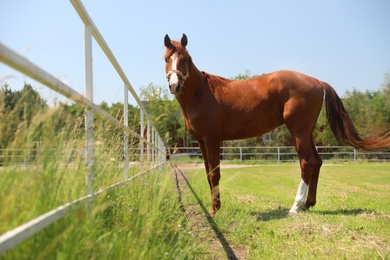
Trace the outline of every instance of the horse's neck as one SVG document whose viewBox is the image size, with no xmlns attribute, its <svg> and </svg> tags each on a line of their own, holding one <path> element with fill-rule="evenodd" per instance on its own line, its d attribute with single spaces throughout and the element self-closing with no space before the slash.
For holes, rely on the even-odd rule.
<svg viewBox="0 0 390 260">
<path fill-rule="evenodd" d="M 207 86 L 207 81 L 203 73 L 198 70 L 194 64 L 191 64 L 189 74 L 189 78 L 185 81 L 182 92 L 176 97 L 178 101 L 181 106 L 185 116 L 187 117 L 187 114 L 190 113 L 191 108 L 195 106 L 197 101 L 201 95 L 203 95 Z"/>
</svg>

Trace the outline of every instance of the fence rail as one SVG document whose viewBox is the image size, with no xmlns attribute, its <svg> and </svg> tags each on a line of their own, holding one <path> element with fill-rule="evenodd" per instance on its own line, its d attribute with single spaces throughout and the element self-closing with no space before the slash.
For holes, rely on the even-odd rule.
<svg viewBox="0 0 390 260">
<path fill-rule="evenodd" d="M 166 160 L 166 150 L 162 139 L 154 127 L 151 119 L 137 94 L 134 90 L 118 62 L 80 1 L 76 0 L 69 0 L 79 15 L 84 25 L 85 71 L 85 96 L 79 93 L 61 81 L 27 59 L 6 46 L 0 42 L 0 62 L 13 68 L 75 102 L 86 110 L 85 126 L 86 140 L 86 147 L 80 151 L 85 158 L 85 162 L 87 166 L 87 195 L 58 207 L 0 236 L 0 255 L 67 214 L 70 208 L 88 204 L 94 196 L 99 196 L 101 193 L 120 186 L 134 178 L 164 164 Z M 94 171 L 95 145 L 93 127 L 93 113 L 111 122 L 124 131 L 123 146 L 118 162 L 124 164 L 124 180 L 98 191 L 93 191 Z M 94 38 L 124 83 L 124 123 L 120 122 L 93 102 L 92 38 Z M 38 149 L 28 149 L 0 150 L 0 159 L 4 162 L 20 162 L 24 164 L 39 162 L 39 157 L 36 156 Z M 129 164 L 133 154 L 129 155 L 128 139 L 129 135 L 139 139 L 139 143 L 137 160 L 142 164 L 145 162 L 144 153 L 147 154 L 147 165 L 138 173 L 129 178 L 128 173 Z M 132 94 L 141 110 L 141 130 L 139 135 L 135 130 L 128 127 L 128 117 L 127 113 L 128 105 L 128 91 Z M 62 156 L 64 152 L 54 151 L 54 156 Z M 146 121 L 147 137 L 144 136 L 145 120 Z"/>
<path fill-rule="evenodd" d="M 285 162 L 298 161 L 298 156 L 293 146 L 281 146 L 277 147 L 220 147 L 220 157 L 222 161 L 242 161 L 254 160 L 262 162 L 278 162 L 276 163 Z M 377 161 L 390 162 L 390 151 L 386 152 L 361 152 L 351 147 L 339 146 L 316 146 L 317 150 L 324 161 L 356 161 L 360 160 L 371 161 Z M 179 148 L 175 148 L 172 152 L 171 158 L 180 157 L 184 156 L 193 158 L 197 157 L 201 158 L 201 152 L 199 147 L 181 147 Z"/>
<path fill-rule="evenodd" d="M 19 166 L 37 165 L 41 164 L 41 148 L 37 147 L 38 148 L 24 149 L 0 149 L 0 167 Z M 54 161 L 61 161 L 68 164 L 85 157 L 86 152 L 85 149 L 80 149 L 76 148 L 72 149 L 61 149 L 55 148 L 47 149 L 45 148 L 46 154 L 47 152 L 46 158 L 51 158 L 56 160 Z M 125 159 L 124 150 L 117 148 L 105 148 L 100 150 L 101 153 L 111 154 L 110 160 L 125 165 Z M 141 157 L 141 148 L 128 148 L 127 162 L 126 160 L 127 165 L 134 165 L 135 162 L 140 162 L 144 161 Z M 151 156 L 151 161 L 159 161 L 156 163 L 161 163 L 161 160 L 156 159 L 158 158 L 160 150 L 159 152 L 156 148 L 150 150 Z"/>
</svg>

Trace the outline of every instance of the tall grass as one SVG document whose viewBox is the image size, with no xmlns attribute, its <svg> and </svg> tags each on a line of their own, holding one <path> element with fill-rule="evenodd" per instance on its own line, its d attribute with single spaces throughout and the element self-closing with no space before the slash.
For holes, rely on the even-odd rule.
<svg viewBox="0 0 390 260">
<path fill-rule="evenodd" d="M 92 205 L 73 208 L 67 216 L 52 224 L 12 249 L 0 255 L 0 259 L 158 259 L 187 258 L 191 253 L 190 239 L 185 231 L 185 219 L 174 191 L 175 187 L 167 168 L 155 170 L 131 180 L 120 187 L 104 192 L 94 200 Z M 27 164 L 19 165 L 19 158 L 10 153 L 5 167 L 0 169 L 0 235 L 65 203 L 86 195 L 86 169 L 83 152 L 84 141 L 80 136 L 82 121 L 71 119 L 62 132 L 53 131 L 57 121 L 55 116 L 62 111 L 47 111 L 36 117 L 28 128 L 21 126 L 20 130 L 12 144 L 12 148 L 29 148 L 33 144 L 31 136 L 38 131 L 44 134 L 44 140 L 36 151 L 35 159 Z M 123 133 L 114 134 L 110 125 L 95 126 L 95 169 L 94 190 L 96 191 L 123 180 Z M 140 166 L 130 166 L 129 176 L 140 173 Z"/>
<path fill-rule="evenodd" d="M 0 257 L 4 259 L 41 259 L 48 258 L 75 259 L 171 259 L 176 257 L 185 258 L 190 254 L 189 247 L 190 242 L 184 231 L 185 219 L 181 212 L 175 194 L 171 192 L 174 188 L 172 181 L 166 170 L 162 172 L 155 172 L 136 179 L 117 189 L 103 194 L 95 202 L 92 212 L 88 212 L 86 207 L 75 209 L 67 216 L 48 227 L 10 251 Z"/>
</svg>

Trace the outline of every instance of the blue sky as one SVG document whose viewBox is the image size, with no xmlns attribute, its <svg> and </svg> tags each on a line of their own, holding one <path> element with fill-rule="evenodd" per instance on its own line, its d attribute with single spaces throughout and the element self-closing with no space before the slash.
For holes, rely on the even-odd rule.
<svg viewBox="0 0 390 260">
<path fill-rule="evenodd" d="M 227 77 L 233 77 L 248 70 L 253 74 L 260 74 L 282 69 L 296 70 L 330 83 L 340 95 L 354 88 L 361 90 L 378 90 L 383 82 L 385 73 L 390 71 L 390 0 L 361 1 L 357 0 L 247 1 L 175 1 L 124 1 L 83 0 L 83 4 L 119 62 L 136 91 L 150 83 L 167 88 L 164 72 L 164 55 L 163 36 L 168 33 L 172 39 L 179 39 L 184 32 L 188 37 L 188 49 L 197 67 L 201 70 Z M 69 1 L 61 0 L 13 0 L 0 2 L 0 41 L 80 92 L 84 93 L 83 42 L 83 24 Z M 93 46 L 94 72 L 94 100 L 96 104 L 104 100 L 109 103 L 123 100 L 123 84 L 95 42 Z M 57 96 L 49 89 L 0 64 L 0 84 L 6 81 L 14 89 L 20 89 L 25 81 L 32 84 L 48 100 Z"/>
</svg>

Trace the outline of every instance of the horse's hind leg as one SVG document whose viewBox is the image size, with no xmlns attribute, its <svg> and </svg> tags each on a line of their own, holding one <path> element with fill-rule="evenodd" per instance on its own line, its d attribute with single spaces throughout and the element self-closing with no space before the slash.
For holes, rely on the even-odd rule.
<svg viewBox="0 0 390 260">
<path fill-rule="evenodd" d="M 296 148 L 299 158 L 301 170 L 301 178 L 300 182 L 293 206 L 289 211 L 293 213 L 297 213 L 298 211 L 307 209 L 309 207 L 314 205 L 316 201 L 315 197 L 316 195 L 316 189 L 318 180 L 319 170 L 321 165 L 321 161 L 315 148 L 312 140 L 311 131 L 310 134 L 299 135 L 295 135 L 295 144 Z M 307 202 L 306 200 L 306 195 L 309 188 L 309 194 Z"/>
</svg>

